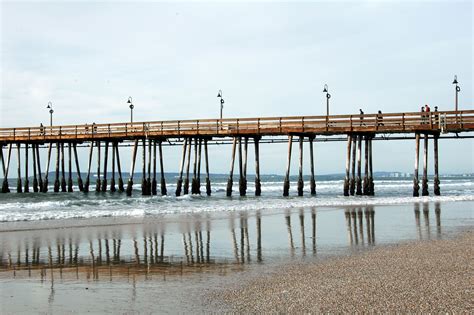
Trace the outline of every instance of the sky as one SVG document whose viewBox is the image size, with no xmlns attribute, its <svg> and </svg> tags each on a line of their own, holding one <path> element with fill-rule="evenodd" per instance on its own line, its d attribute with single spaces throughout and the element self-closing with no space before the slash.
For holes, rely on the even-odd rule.
<svg viewBox="0 0 474 315">
<path fill-rule="evenodd" d="M 331 95 L 330 114 L 357 113 L 361 107 L 366 113 L 416 111 L 426 103 L 444 110 L 454 109 L 454 87 L 451 83 L 456 73 L 461 87 L 459 107 L 472 110 L 473 70 L 473 5 L 471 1 L 308 1 L 297 2 L 249 1 L 198 2 L 55 1 L 9 2 L 0 2 L 1 25 L 0 127 L 36 126 L 49 123 L 48 102 L 53 102 L 55 124 L 78 124 L 128 121 L 130 113 L 126 100 L 132 95 L 135 106 L 134 121 L 207 118 L 217 118 L 219 114 L 218 90 L 222 88 L 225 101 L 224 117 L 290 116 L 325 114 L 324 84 L 328 84 Z M 376 171 L 413 171 L 414 140 L 393 142 L 381 141 L 374 144 L 374 167 Z M 474 172 L 474 140 L 444 141 L 440 145 L 440 173 Z M 344 172 L 345 142 L 317 144 L 316 171 L 323 174 Z M 262 146 L 262 172 L 283 174 L 285 170 L 286 144 Z M 230 146 L 211 148 L 211 172 L 229 172 Z M 176 147 L 165 149 L 170 171 L 177 171 L 180 151 Z"/>
</svg>

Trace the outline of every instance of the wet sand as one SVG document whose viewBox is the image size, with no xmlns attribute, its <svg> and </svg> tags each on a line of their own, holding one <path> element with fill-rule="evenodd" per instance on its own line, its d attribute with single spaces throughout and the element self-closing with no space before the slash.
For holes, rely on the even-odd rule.
<svg viewBox="0 0 474 315">
<path fill-rule="evenodd" d="M 459 236 L 449 239 L 425 241 L 377 248 L 373 250 L 354 255 L 330 259 L 322 262 L 314 262 L 290 264 L 275 269 L 270 273 L 260 277 L 210 294 L 208 302 L 210 309 L 226 310 L 231 312 L 260 313 L 277 313 L 376 312 L 426 312 L 473 313 L 474 309 L 473 298 L 473 287 L 474 229 L 470 228 Z"/>
</svg>

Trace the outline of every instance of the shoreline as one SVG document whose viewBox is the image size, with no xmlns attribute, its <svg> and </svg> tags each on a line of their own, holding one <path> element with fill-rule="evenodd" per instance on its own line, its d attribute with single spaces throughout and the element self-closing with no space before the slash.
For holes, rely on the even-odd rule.
<svg viewBox="0 0 474 315">
<path fill-rule="evenodd" d="M 469 313 L 473 311 L 471 278 L 473 273 L 472 260 L 474 253 L 472 246 L 474 242 L 474 227 L 461 228 L 450 238 L 410 241 L 379 246 L 371 250 L 357 251 L 341 256 L 329 257 L 321 261 L 291 262 L 276 267 L 254 279 L 245 279 L 239 283 L 234 282 L 218 290 L 208 292 L 205 298 L 205 309 L 221 309 L 229 312 L 274 313 L 282 313 L 373 312 L 464 312 Z"/>
</svg>

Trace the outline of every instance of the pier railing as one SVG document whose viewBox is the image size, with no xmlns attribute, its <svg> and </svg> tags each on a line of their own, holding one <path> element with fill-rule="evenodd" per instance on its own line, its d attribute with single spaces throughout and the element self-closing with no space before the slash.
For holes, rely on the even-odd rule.
<svg viewBox="0 0 474 315">
<path fill-rule="evenodd" d="M 453 132 L 474 131 L 474 110 L 459 111 L 392 113 L 356 115 L 306 116 L 214 119 L 187 120 L 157 121 L 126 123 L 94 124 L 52 126 L 36 127 L 0 128 L 0 142 L 83 140 L 104 139 L 130 139 L 146 136 L 155 137 L 159 136 L 168 137 L 203 136 L 219 137 L 245 135 L 279 135 L 305 133 L 324 134 L 328 135 L 355 132 L 405 133 L 419 131 Z"/>
</svg>

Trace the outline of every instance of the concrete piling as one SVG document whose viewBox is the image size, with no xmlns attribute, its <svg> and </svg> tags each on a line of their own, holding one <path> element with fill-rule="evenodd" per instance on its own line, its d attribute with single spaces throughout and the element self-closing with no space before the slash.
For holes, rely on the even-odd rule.
<svg viewBox="0 0 474 315">
<path fill-rule="evenodd" d="M 355 179 L 356 159 L 357 135 L 352 135 L 352 160 L 351 158 L 352 163 L 352 167 L 350 185 L 350 190 L 349 188 L 350 194 L 351 196 L 355 195 L 355 185 L 356 181 Z"/>
<path fill-rule="evenodd" d="M 116 142 L 115 148 L 116 152 L 117 169 L 119 178 L 118 181 L 118 188 L 119 192 L 123 192 L 125 191 L 123 179 L 121 170 L 121 166 L 120 159 L 118 143 Z"/>
<path fill-rule="evenodd" d="M 427 173 L 428 163 L 428 134 L 424 134 L 424 150 L 423 169 L 422 188 L 422 196 L 427 196 L 429 195 L 428 186 L 428 177 Z"/>
<path fill-rule="evenodd" d="M 45 193 L 48 191 L 48 180 L 50 164 L 52 150 L 53 142 L 49 143 L 47 158 L 47 161 L 45 173 L 42 192 Z"/>
<path fill-rule="evenodd" d="M 39 145 L 37 143 L 35 146 L 36 157 L 36 161 L 38 176 L 38 191 L 41 192 L 42 192 L 43 188 L 43 184 L 41 168 L 40 159 L 39 149 Z"/>
<path fill-rule="evenodd" d="M 232 147 L 232 149 L 231 164 L 229 176 L 227 184 L 226 192 L 226 196 L 229 197 L 232 195 L 233 177 L 234 168 L 235 160 L 235 156 L 237 141 L 237 137 L 234 137 Z"/>
<path fill-rule="evenodd" d="M 351 147 L 352 139 L 350 134 L 348 134 L 347 137 L 347 145 L 346 164 L 346 173 L 345 177 L 343 190 L 344 196 L 349 196 L 350 182 L 350 165 Z"/>
<path fill-rule="evenodd" d="M 207 144 L 208 140 L 206 139 L 204 139 L 204 143 L 205 159 L 206 178 L 206 192 L 207 196 L 211 196 L 211 184 L 209 172 L 209 165 L 208 150 L 208 146 Z"/>
<path fill-rule="evenodd" d="M 434 153 L 434 178 L 433 182 L 434 186 L 434 194 L 437 196 L 441 195 L 440 194 L 440 188 L 439 171 L 438 166 L 439 168 L 438 161 L 438 142 L 439 134 L 435 134 L 433 139 Z"/>
<path fill-rule="evenodd" d="M 97 150 L 97 171 L 96 188 L 96 192 L 100 192 L 101 190 L 101 166 L 100 168 L 101 162 L 101 146 L 100 141 L 98 141 L 96 142 Z"/>
<path fill-rule="evenodd" d="M 17 193 L 21 193 L 22 191 L 22 187 L 21 170 L 21 166 L 20 147 L 20 143 L 17 143 L 17 177 Z"/>
<path fill-rule="evenodd" d="M 420 134 L 416 132 L 415 137 L 415 165 L 414 170 L 413 189 L 413 196 L 418 198 L 419 194 L 419 176 L 418 172 L 419 168 L 419 156 L 420 138 Z"/>
<path fill-rule="evenodd" d="M 189 174 L 191 157 L 192 139 L 193 138 L 188 138 L 187 152 L 186 171 L 186 177 L 184 183 L 184 194 L 189 194 Z"/>
<path fill-rule="evenodd" d="M 260 196 L 261 194 L 261 183 L 260 176 L 259 157 L 259 145 L 260 137 L 254 137 L 255 158 L 255 196 Z"/>
<path fill-rule="evenodd" d="M 315 178 L 314 161 L 314 157 L 313 146 L 314 136 L 309 136 L 309 140 L 310 158 L 310 170 L 311 174 L 310 177 L 310 194 L 314 196 L 315 194 L 316 196 L 316 183 Z"/>
<path fill-rule="evenodd" d="M 25 193 L 29 193 L 29 170 L 28 172 L 29 164 L 29 158 L 28 154 L 29 150 L 29 145 L 27 142 L 25 145 L 25 176 L 24 187 L 24 191 Z"/>
<path fill-rule="evenodd" d="M 33 192 L 37 192 L 39 191 L 38 186 L 37 171 L 36 152 L 36 145 L 34 144 L 33 143 L 31 148 L 32 150 L 32 156 L 33 174 Z M 3 156 L 2 159 L 3 161 Z"/>
<path fill-rule="evenodd" d="M 73 146 L 76 169 L 77 183 L 80 191 L 82 192 L 84 191 L 84 187 L 81 174 L 78 157 L 77 150 L 77 144 L 75 143 L 74 142 Z"/>
<path fill-rule="evenodd" d="M 187 138 L 184 138 L 182 148 L 182 154 L 179 171 L 179 175 L 177 183 L 177 186 L 175 194 L 176 196 L 180 196 L 181 195 L 183 180 L 184 163 L 185 163 L 186 158 L 187 140 L 188 142 Z"/>
<path fill-rule="evenodd" d="M 301 136 L 299 138 L 299 173 L 297 186 L 297 190 L 298 196 L 303 196 L 304 181 L 303 180 L 303 142 L 304 138 L 305 137 Z"/>
<path fill-rule="evenodd" d="M 356 195 L 362 195 L 362 191 L 361 174 L 361 157 L 362 139 L 362 135 L 358 135 L 357 152 L 357 169 L 356 188 Z"/>
<path fill-rule="evenodd" d="M 135 167 L 136 158 L 138 145 L 138 139 L 136 139 L 134 145 L 132 154 L 131 167 L 130 175 L 127 185 L 126 193 L 128 197 L 132 195 L 133 183 L 133 178 Z"/>
<path fill-rule="evenodd" d="M 146 139 L 143 139 L 142 142 L 142 176 L 141 187 L 142 195 L 146 195 L 148 194 L 147 192 L 146 173 Z"/>
<path fill-rule="evenodd" d="M 365 144 L 364 148 L 365 154 L 365 169 L 363 181 L 363 195 L 369 195 L 370 186 L 369 179 L 369 136 L 365 136 Z"/>
<path fill-rule="evenodd" d="M 239 190 L 240 196 L 245 196 L 246 194 L 245 186 L 244 181 L 243 161 L 242 142 L 242 137 L 239 137 L 238 142 L 238 147 L 239 167 Z"/>
<path fill-rule="evenodd" d="M 64 150 L 64 143 L 62 143 L 60 144 L 61 152 L 61 192 L 67 192 L 67 186 L 65 176 L 65 164 L 64 155 L 65 157 Z"/>
<path fill-rule="evenodd" d="M 7 167 L 3 166 L 4 172 L 4 176 L 2 186 L 2 193 L 6 193 L 10 192 L 8 181 L 8 174 L 11 157 L 12 145 L 12 143 L 10 143 L 8 147 L 8 157 L 6 165 L 6 166 Z M 3 162 L 3 159 L 2 160 Z"/>
<path fill-rule="evenodd" d="M 90 179 L 90 175 L 92 163 L 93 151 L 94 145 L 92 141 L 90 144 L 89 156 L 88 163 L 88 169 L 85 183 L 84 190 L 85 193 L 89 192 Z"/>
<path fill-rule="evenodd" d="M 60 142 L 56 143 L 57 148 L 56 153 L 56 162 L 55 175 L 54 188 L 54 192 L 56 193 L 60 191 L 60 182 L 59 178 L 60 166 Z"/>
<path fill-rule="evenodd" d="M 151 194 L 153 195 L 157 195 L 157 189 L 156 170 L 156 158 L 157 154 L 156 147 L 156 141 L 157 140 L 153 141 L 153 176 L 151 183 Z"/>
<path fill-rule="evenodd" d="M 167 195 L 166 183 L 165 179 L 164 166 L 162 147 L 162 143 L 160 140 L 158 144 L 159 151 L 160 169 L 160 174 L 161 178 L 160 181 L 160 185 L 161 195 Z"/>
<path fill-rule="evenodd" d="M 67 191 L 69 192 L 73 192 L 73 188 L 72 171 L 72 144 L 70 143 L 68 143 L 68 176 Z"/>
<path fill-rule="evenodd" d="M 117 144 L 116 142 L 112 142 L 112 154 L 111 171 L 110 190 L 110 192 L 116 192 L 115 179 L 115 174 L 116 154 L 116 150 L 115 148 Z"/>
<path fill-rule="evenodd" d="M 105 141 L 104 154 L 104 165 L 103 174 L 103 178 L 101 182 L 101 190 L 102 192 L 106 192 L 107 188 L 107 172 L 108 160 L 109 142 L 107 141 Z"/>
<path fill-rule="evenodd" d="M 286 175 L 285 175 L 283 191 L 283 196 L 289 196 L 290 180 L 290 176 L 291 158 L 291 154 L 293 137 L 294 136 L 290 135 L 288 137 L 288 149 L 287 166 Z"/>
</svg>

